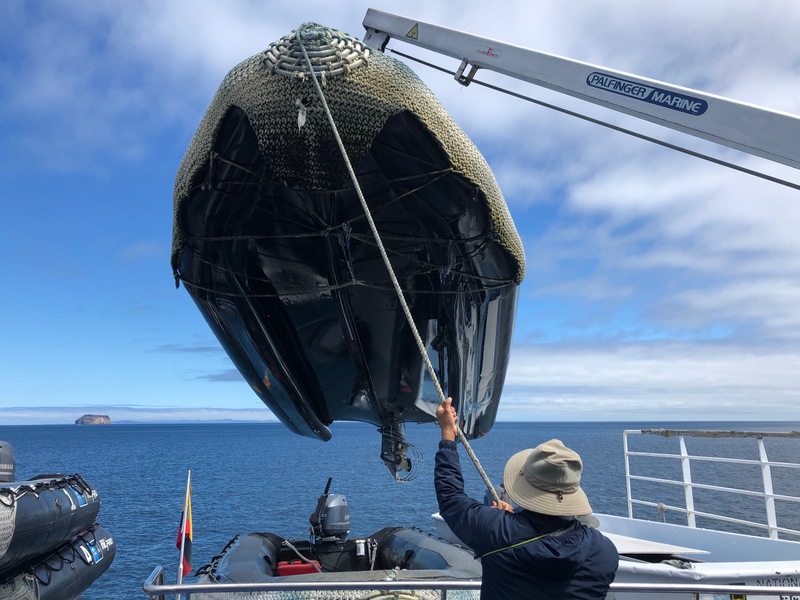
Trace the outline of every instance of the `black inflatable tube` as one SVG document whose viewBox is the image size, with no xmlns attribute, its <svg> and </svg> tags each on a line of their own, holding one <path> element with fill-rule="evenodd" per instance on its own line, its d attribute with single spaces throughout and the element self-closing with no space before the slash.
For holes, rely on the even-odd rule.
<svg viewBox="0 0 800 600">
<path fill-rule="evenodd" d="M 105 572 L 113 561 L 116 551 L 116 545 L 110 533 L 100 525 L 96 524 L 40 559 L 0 578 L 0 597 L 26 586 L 32 591 L 36 600 L 73 600 L 85 592 L 97 578 Z"/>
<path fill-rule="evenodd" d="M 0 509 L 7 514 L 14 514 L 13 531 L 9 546 L 0 558 L 0 575 L 15 567 L 54 550 L 94 524 L 99 513 L 100 503 L 97 493 L 79 474 L 69 476 L 61 475 L 40 476 L 36 479 L 20 482 L 12 482 L 0 488 L 0 501 L 3 505 Z"/>
</svg>

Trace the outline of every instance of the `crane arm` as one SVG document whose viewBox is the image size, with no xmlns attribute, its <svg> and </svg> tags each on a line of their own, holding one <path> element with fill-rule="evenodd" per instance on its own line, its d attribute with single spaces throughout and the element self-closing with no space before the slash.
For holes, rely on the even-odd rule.
<svg viewBox="0 0 800 600">
<path fill-rule="evenodd" d="M 462 61 L 455 78 L 464 85 L 468 85 L 478 68 L 487 69 L 649 121 L 704 139 L 796 168 L 800 168 L 800 117 L 794 115 L 635 75 L 522 47 L 369 8 L 363 21 L 366 32 L 364 40 L 368 46 L 381 50 L 394 38 Z"/>
</svg>

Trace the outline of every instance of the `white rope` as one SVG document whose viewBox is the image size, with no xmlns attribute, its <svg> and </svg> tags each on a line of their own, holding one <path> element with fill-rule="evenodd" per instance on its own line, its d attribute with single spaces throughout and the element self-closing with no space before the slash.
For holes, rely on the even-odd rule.
<svg viewBox="0 0 800 600">
<path fill-rule="evenodd" d="M 320 566 L 312 560 L 307 558 L 288 540 L 284 540 L 283 544 L 291 549 L 299 558 L 303 562 L 312 566 L 318 573 L 322 573 Z"/>
<path fill-rule="evenodd" d="M 440 398 L 440 403 L 446 399 L 433 366 L 428 356 L 423 342 L 415 324 L 379 234 L 353 168 L 322 90 L 298 29 L 296 36 L 301 48 L 318 95 L 332 129 L 335 138 L 371 230 L 411 330 L 420 353 L 423 359 Z M 495 489 L 470 446 L 460 428 L 456 426 L 456 433 L 459 439 L 491 494 L 498 507 L 500 506 L 500 499 Z"/>
</svg>

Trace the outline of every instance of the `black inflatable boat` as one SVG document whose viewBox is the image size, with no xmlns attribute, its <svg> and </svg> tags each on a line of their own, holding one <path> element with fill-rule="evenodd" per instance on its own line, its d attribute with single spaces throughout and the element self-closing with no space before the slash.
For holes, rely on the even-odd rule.
<svg viewBox="0 0 800 600">
<path fill-rule="evenodd" d="M 350 598 L 345 592 L 328 593 L 314 588 L 316 584 L 330 582 L 375 582 L 376 591 L 380 589 L 380 581 L 446 581 L 450 580 L 479 581 L 482 573 L 480 562 L 476 560 L 472 551 L 414 528 L 388 527 L 362 538 L 349 540 L 350 520 L 346 498 L 339 494 L 329 494 L 330 479 L 310 518 L 311 535 L 309 540 L 290 540 L 273 533 L 253 533 L 237 536 L 207 565 L 197 570 L 199 584 L 287 582 L 302 584 L 303 590 L 312 590 L 315 598 Z M 267 592 L 263 598 L 296 598 L 309 596 Z M 363 590 L 354 597 L 373 597 Z M 192 593 L 192 597 L 202 600 L 207 596 Z M 215 593 L 207 598 L 226 598 Z"/>
<path fill-rule="evenodd" d="M 115 556 L 115 544 L 110 534 L 96 522 L 100 506 L 99 493 L 79 475 L 40 475 L 28 480 L 16 481 L 16 465 L 12 445 L 0 440 L 0 598 L 12 600 L 71 600 L 80 596 L 109 567 Z"/>
<path fill-rule="evenodd" d="M 392 472 L 405 467 L 402 423 L 432 421 L 439 399 L 401 307 L 337 142 L 328 115 L 335 125 L 427 352 L 446 393 L 456 399 L 462 431 L 470 439 L 487 433 L 493 425 L 506 370 L 519 284 L 524 276 L 524 253 L 498 184 L 481 154 L 416 75 L 401 62 L 365 47 L 355 37 L 314 24 L 307 24 L 234 68 L 221 84 L 182 161 L 175 181 L 172 267 L 241 374 L 272 412 L 293 432 L 327 441 L 332 434 L 327 426 L 336 419 L 374 423 L 383 434 L 382 457 Z M 325 104 L 313 84 L 316 75 Z"/>
<path fill-rule="evenodd" d="M 0 483 L 0 573 L 4 573 L 15 567 L 54 550 L 94 524 L 99 513 L 100 503 L 97 492 L 79 474 L 39 476 L 35 479 L 19 482 Z"/>
<path fill-rule="evenodd" d="M 113 538 L 102 526 L 95 524 L 41 558 L 33 560 L 21 567 L 5 571 L 0 577 L 0 598 L 19 600 L 69 600 L 77 598 L 86 591 L 94 581 L 108 569 L 114 559 L 116 548 Z"/>
</svg>

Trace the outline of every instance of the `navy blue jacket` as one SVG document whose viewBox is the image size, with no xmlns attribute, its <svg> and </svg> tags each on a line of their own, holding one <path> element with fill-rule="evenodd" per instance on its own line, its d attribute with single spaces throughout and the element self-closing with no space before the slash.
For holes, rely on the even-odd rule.
<svg viewBox="0 0 800 600">
<path fill-rule="evenodd" d="M 615 546 L 597 530 L 581 524 L 574 519 L 545 515 L 525 510 L 513 513 L 490 507 L 467 496 L 464 491 L 464 484 L 455 442 L 442 440 L 436 455 L 434 482 L 440 514 L 455 535 L 479 555 L 545 534 L 557 532 L 520 546 L 491 554 L 482 558 L 482 600 L 519 599 L 553 600 L 582 599 L 603 600 L 615 575 L 619 558 Z"/>
</svg>

